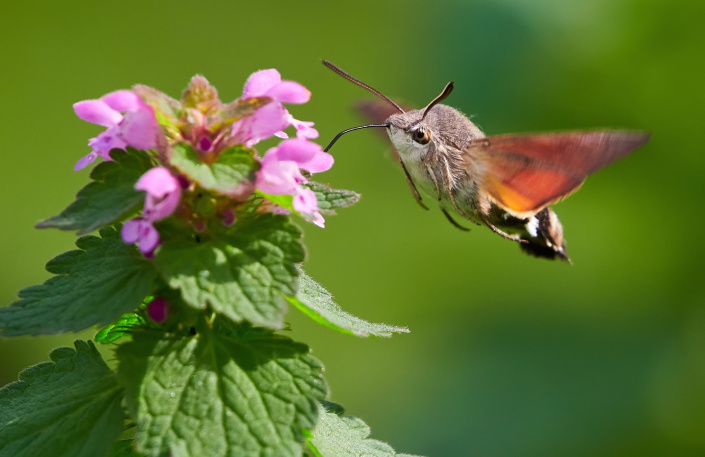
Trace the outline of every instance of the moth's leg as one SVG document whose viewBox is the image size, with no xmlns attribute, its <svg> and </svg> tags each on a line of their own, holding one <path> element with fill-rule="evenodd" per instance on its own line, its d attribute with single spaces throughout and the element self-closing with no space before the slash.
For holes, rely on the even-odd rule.
<svg viewBox="0 0 705 457">
<path fill-rule="evenodd" d="M 445 172 L 444 175 L 444 185 L 446 189 L 450 199 L 454 207 L 459 213 L 462 216 L 476 225 L 482 225 L 472 218 L 467 215 L 460 207 L 457 202 L 454 194 L 453 187 L 450 180 L 451 172 L 448 161 L 443 156 L 442 158 L 444 165 Z M 451 222 L 457 226 L 457 224 L 453 221 Z M 446 213 L 447 218 L 451 217 Z M 445 209 L 442 210 L 445 212 Z"/>
<path fill-rule="evenodd" d="M 442 199 L 442 196 L 437 178 L 431 165 L 428 159 L 429 155 L 428 154 L 424 160 L 424 164 L 426 168 L 427 173 L 428 173 L 430 178 L 434 185 L 437 196 L 437 199 L 440 203 Z"/>
<path fill-rule="evenodd" d="M 408 184 L 412 191 L 414 197 L 418 204 L 423 208 L 427 210 L 429 209 L 422 201 L 420 194 L 415 185 L 402 159 L 399 157 L 399 161 L 403 170 Z"/>
<path fill-rule="evenodd" d="M 479 211 L 477 213 L 480 218 L 491 230 L 504 238 L 515 241 L 521 243 L 528 243 L 528 241 L 523 239 L 518 235 L 510 235 L 498 228 L 487 219 L 486 215 Z"/>
<path fill-rule="evenodd" d="M 455 221 L 445 208 L 441 207 L 441 210 L 451 224 L 457 228 L 463 231 L 470 231 L 470 229 L 462 226 Z"/>
<path fill-rule="evenodd" d="M 456 200 L 453 192 L 451 188 L 448 191 L 450 198 L 450 199 L 454 206 L 457 211 L 466 219 L 470 221 L 474 224 L 479 226 L 481 224 L 467 215 L 459 206 Z"/>
</svg>

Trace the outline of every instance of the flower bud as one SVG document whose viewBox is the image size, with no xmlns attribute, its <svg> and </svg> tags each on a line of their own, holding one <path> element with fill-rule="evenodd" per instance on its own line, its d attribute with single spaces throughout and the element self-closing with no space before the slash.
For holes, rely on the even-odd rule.
<svg viewBox="0 0 705 457">
<path fill-rule="evenodd" d="M 169 301 L 163 297 L 155 297 L 147 306 L 147 313 L 150 319 L 151 319 L 156 323 L 163 323 L 168 317 L 170 313 L 171 309 Z"/>
</svg>

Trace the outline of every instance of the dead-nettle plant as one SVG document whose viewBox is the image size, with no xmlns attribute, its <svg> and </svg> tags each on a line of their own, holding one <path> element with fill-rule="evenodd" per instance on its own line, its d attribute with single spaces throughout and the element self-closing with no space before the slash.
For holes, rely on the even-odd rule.
<svg viewBox="0 0 705 457">
<path fill-rule="evenodd" d="M 76 163 L 76 171 L 102 158 L 91 172 L 91 180 L 62 213 L 38 223 L 38 227 L 78 231 L 77 248 L 53 258 L 45 267 L 55 277 L 19 292 L 19 300 L 0 310 L 0 331 L 5 337 L 73 332 L 98 325 L 95 342 L 114 345 L 115 370 L 106 364 L 92 341 L 75 341 L 75 348 L 59 348 L 50 353 L 50 361 L 23 370 L 17 381 L 0 389 L 0 456 L 54 456 L 77 457 L 124 456 L 399 456 L 387 444 L 368 438 L 369 430 L 361 420 L 345 415 L 340 406 L 326 401 L 327 389 L 320 363 L 305 345 L 277 333 L 283 326 L 288 304 L 328 327 L 354 336 L 387 336 L 407 329 L 367 322 L 342 311 L 330 294 L 301 270 L 305 252 L 297 216 L 323 228 L 325 214 L 357 202 L 358 194 L 311 181 L 312 175 L 330 169 L 334 159 L 311 140 L 319 136 L 312 123 L 295 119 L 283 105 L 307 103 L 311 93 L 297 82 L 282 80 L 275 69 L 255 72 L 246 82 L 242 96 L 230 104 L 221 103 L 214 88 L 201 75 L 193 78 L 180 101 L 141 85 L 73 105 L 78 118 L 108 128 L 90 141 L 91 152 Z M 253 146 L 275 135 L 283 140 L 262 155 Z"/>
</svg>

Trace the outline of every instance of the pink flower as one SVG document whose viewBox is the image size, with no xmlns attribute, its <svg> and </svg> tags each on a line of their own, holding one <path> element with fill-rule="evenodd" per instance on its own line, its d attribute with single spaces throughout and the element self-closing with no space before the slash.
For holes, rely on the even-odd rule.
<svg viewBox="0 0 705 457">
<path fill-rule="evenodd" d="M 244 118 L 233 123 L 232 136 L 249 148 L 258 142 L 274 135 L 285 138 L 289 136 L 282 130 L 291 125 L 297 129 L 297 138 L 304 139 L 310 139 L 318 137 L 318 132 L 312 128 L 313 123 L 297 120 L 283 107 L 283 103 L 303 104 L 310 100 L 311 92 L 298 83 L 291 81 L 282 81 L 279 72 L 274 69 L 257 71 L 251 75 L 245 85 L 242 97 L 243 99 L 266 96 L 272 98 L 272 102 L 260 108 L 251 116 Z"/>
<path fill-rule="evenodd" d="M 123 241 L 127 243 L 137 243 L 140 250 L 146 256 L 150 256 L 159 244 L 160 240 L 158 232 L 152 223 L 165 218 L 174 212 L 180 201 L 181 189 L 179 180 L 171 175 L 167 168 L 157 167 L 151 169 L 141 176 L 135 185 L 135 189 L 145 191 L 146 193 L 142 217 L 136 218 L 126 222 L 123 226 L 121 234 Z"/>
<path fill-rule="evenodd" d="M 289 120 L 290 124 L 294 126 L 296 130 L 296 137 L 299 139 L 313 139 L 318 138 L 319 134 L 317 130 L 313 128 L 314 122 L 306 121 L 300 121 L 296 119 L 289 115 Z"/>
<path fill-rule="evenodd" d="M 264 96 L 268 96 L 279 102 L 284 103 L 302 104 L 309 101 L 311 94 L 307 89 L 298 83 L 291 81 L 282 81 L 279 72 L 275 69 L 268 69 L 255 72 L 250 76 L 245 84 L 243 91 L 243 98 L 248 98 Z"/>
<path fill-rule="evenodd" d="M 276 154 L 279 160 L 295 162 L 299 168 L 303 169 L 311 173 L 317 173 L 327 171 L 332 167 L 334 160 L 332 155 L 322 151 L 322 149 L 318 144 L 304 140 L 298 139 L 285 140 L 278 145 Z"/>
<path fill-rule="evenodd" d="M 232 137 L 247 147 L 251 147 L 260 141 L 279 133 L 284 129 L 289 126 L 288 119 L 288 113 L 282 104 L 273 101 L 261 107 L 252 115 L 234 122 L 232 128 Z"/>
<path fill-rule="evenodd" d="M 307 214 L 313 216 L 312 222 L 322 228 L 324 227 L 325 220 L 321 215 L 319 211 L 317 199 L 314 192 L 310 189 L 304 188 L 298 188 L 293 199 L 293 208 L 298 212 L 302 214 Z"/>
<path fill-rule="evenodd" d="M 74 171 L 81 169 L 92 163 L 99 156 L 106 160 L 111 160 L 108 153 L 113 149 L 124 149 L 129 146 L 139 149 L 150 149 L 156 147 L 156 136 L 158 132 L 158 125 L 152 108 L 141 100 L 133 91 L 121 90 L 106 95 L 97 100 L 86 100 L 73 104 L 74 110 L 78 117 L 86 121 L 107 127 L 107 129 L 96 137 L 89 140 L 89 145 L 93 150 L 75 164 Z"/>
<path fill-rule="evenodd" d="M 274 195 L 293 194 L 300 183 L 305 182 L 305 179 L 296 163 L 292 161 L 280 160 L 276 152 L 276 147 L 269 150 L 261 161 L 261 167 L 256 176 L 255 187 L 263 192 Z"/>
<path fill-rule="evenodd" d="M 257 172 L 255 187 L 263 192 L 275 195 L 294 194 L 299 185 L 308 181 L 301 173 L 299 169 L 303 169 L 311 173 L 322 172 L 332 168 L 333 158 L 330 154 L 323 152 L 319 145 L 305 140 L 295 139 L 289 139 L 282 142 L 278 146 L 267 151 L 261 161 L 261 169 Z"/>
<path fill-rule="evenodd" d="M 143 213 L 143 217 L 147 220 L 153 222 L 167 217 L 172 214 L 178 205 L 180 200 L 181 188 L 179 180 L 172 176 L 170 172 L 164 167 L 156 167 L 151 169 L 141 176 L 135 185 L 135 189 L 145 191 L 146 195 Z"/>
<path fill-rule="evenodd" d="M 274 195 L 290 195 L 294 196 L 292 204 L 294 209 L 302 214 L 311 216 L 314 223 L 323 227 L 324 219 L 320 214 L 315 193 L 309 189 L 302 187 L 307 181 L 300 170 L 302 169 L 311 173 L 321 172 L 330 169 L 333 163 L 333 156 L 323 151 L 319 145 L 302 139 L 289 139 L 270 149 L 261 160 L 261 167 L 256 176 L 255 187 L 263 192 Z"/>
<path fill-rule="evenodd" d="M 151 222 L 141 218 L 135 218 L 128 221 L 122 226 L 121 236 L 124 242 L 129 244 L 137 242 L 140 250 L 145 256 L 150 257 L 155 248 L 159 245 L 160 240 L 158 232 Z"/>
</svg>

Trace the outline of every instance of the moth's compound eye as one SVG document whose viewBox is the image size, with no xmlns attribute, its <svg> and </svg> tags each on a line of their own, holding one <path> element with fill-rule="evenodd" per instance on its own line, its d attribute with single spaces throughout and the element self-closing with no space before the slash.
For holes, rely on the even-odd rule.
<svg viewBox="0 0 705 457">
<path fill-rule="evenodd" d="M 430 142 L 431 136 L 431 132 L 428 130 L 419 128 L 411 132 L 413 141 L 419 144 L 424 145 Z"/>
</svg>

